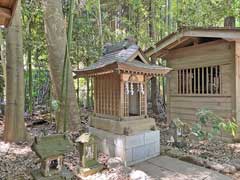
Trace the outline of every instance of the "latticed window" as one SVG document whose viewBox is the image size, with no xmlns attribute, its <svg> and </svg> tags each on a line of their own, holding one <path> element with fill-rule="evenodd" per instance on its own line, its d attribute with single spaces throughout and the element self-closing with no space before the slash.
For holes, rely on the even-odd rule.
<svg viewBox="0 0 240 180">
<path fill-rule="evenodd" d="M 221 69 L 219 65 L 215 65 L 217 66 L 199 67 L 195 68 L 181 69 L 177 71 L 178 77 L 178 94 L 221 94 Z"/>
</svg>

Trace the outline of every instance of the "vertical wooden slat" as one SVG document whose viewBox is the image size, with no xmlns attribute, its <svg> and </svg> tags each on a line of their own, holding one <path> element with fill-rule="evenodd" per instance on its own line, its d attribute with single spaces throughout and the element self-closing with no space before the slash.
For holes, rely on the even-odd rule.
<svg viewBox="0 0 240 180">
<path fill-rule="evenodd" d="M 219 66 L 219 84 L 220 88 L 219 86 L 220 91 L 219 89 L 219 94 L 222 94 L 222 66 Z"/>
<path fill-rule="evenodd" d="M 193 94 L 196 94 L 196 68 L 193 68 Z"/>
<path fill-rule="evenodd" d="M 110 115 L 113 115 L 113 111 L 112 98 L 112 87 L 113 81 L 112 80 L 113 78 L 111 74 L 110 79 L 111 81 L 109 83 L 109 107 Z"/>
<path fill-rule="evenodd" d="M 202 75 L 201 73 L 202 79 L 201 85 L 202 89 L 202 94 L 204 94 L 205 84 L 204 79 L 205 75 L 204 70 L 206 68 L 202 67 L 201 70 L 202 68 Z"/>
<path fill-rule="evenodd" d="M 198 94 L 200 94 L 200 68 L 198 68 Z"/>
<path fill-rule="evenodd" d="M 185 94 L 185 70 L 183 70 L 183 94 Z"/>
<path fill-rule="evenodd" d="M 209 70 L 209 67 L 207 67 L 206 70 L 206 94 L 209 94 L 209 72 L 208 74 Z"/>
<path fill-rule="evenodd" d="M 104 76 L 104 114 L 107 114 L 107 108 L 108 110 L 107 105 L 107 80 L 105 74 Z"/>
<path fill-rule="evenodd" d="M 143 83 L 144 93 L 144 112 L 146 116 L 147 114 L 147 92 L 148 94 L 147 87 L 147 82 L 145 82 Z"/>
<path fill-rule="evenodd" d="M 210 86 L 211 90 L 210 88 L 210 94 L 213 94 L 213 67 L 211 65 L 210 69 L 211 67 L 210 79 L 211 77 L 210 82 Z"/>
<path fill-rule="evenodd" d="M 115 97 L 116 99 L 115 94 L 115 81 L 116 83 L 115 75 L 113 75 L 112 89 L 112 103 L 113 115 L 116 116 L 116 112 L 115 101 Z"/>
<path fill-rule="evenodd" d="M 179 83 L 180 79 L 179 74 L 179 70 L 177 70 L 177 90 L 178 94 L 180 94 Z"/>
<path fill-rule="evenodd" d="M 190 69 L 186 69 L 186 94 L 189 94 L 189 81 L 188 70 Z"/>
<path fill-rule="evenodd" d="M 191 68 L 189 74 L 190 72 L 190 79 L 189 77 L 190 85 L 190 94 L 192 94 L 192 70 Z"/>
<path fill-rule="evenodd" d="M 94 93 L 94 104 L 93 102 L 94 106 L 94 110 L 96 110 L 93 112 L 98 113 L 98 107 L 97 98 L 98 94 L 97 96 L 98 91 L 96 77 L 93 79 Z"/>
<path fill-rule="evenodd" d="M 177 85 L 178 89 L 178 94 L 181 94 L 180 87 L 181 87 L 180 76 L 180 70 L 176 71 L 178 72 L 178 87 Z M 162 79 L 163 81 L 163 78 Z"/>
</svg>

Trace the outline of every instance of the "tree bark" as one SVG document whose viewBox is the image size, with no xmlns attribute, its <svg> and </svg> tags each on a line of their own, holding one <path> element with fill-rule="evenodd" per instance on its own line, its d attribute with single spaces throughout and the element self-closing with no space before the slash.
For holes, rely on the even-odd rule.
<svg viewBox="0 0 240 180">
<path fill-rule="evenodd" d="M 48 57 L 50 73 L 53 85 L 53 89 L 55 93 L 57 100 L 61 103 L 61 98 L 62 92 L 61 88 L 63 73 L 64 60 L 67 40 L 65 24 L 63 16 L 61 1 L 59 0 L 44 0 L 43 3 L 44 13 L 45 31 L 47 42 L 48 53 Z M 62 104 L 59 112 L 56 114 L 57 128 L 59 132 L 63 132 L 64 128 L 64 113 L 65 109 L 67 109 L 67 121 L 66 128 L 69 130 L 78 130 L 80 127 L 80 118 L 78 106 L 73 82 L 72 71 L 71 65 L 69 65 L 67 70 L 68 76 L 67 74 L 68 79 L 66 80 L 68 89 L 66 96 L 67 96 L 67 104 Z M 66 106 L 69 108 L 65 108 Z M 65 97 L 62 98 L 65 99 Z"/>
<path fill-rule="evenodd" d="M 23 58 L 23 54 L 22 49 L 23 51 L 22 33 L 21 10 L 21 1 L 18 1 L 16 10 L 15 15 L 12 21 L 12 25 L 9 27 L 6 38 L 6 56 L 7 62 L 6 67 L 7 71 L 6 82 L 6 108 L 5 121 L 4 136 L 4 140 L 8 142 L 14 142 L 25 141 L 27 137 L 26 128 L 24 122 L 24 79 Z"/>
<path fill-rule="evenodd" d="M 159 91 L 158 92 L 157 78 L 155 77 L 154 76 L 151 80 L 151 95 L 152 107 L 153 113 L 157 114 L 158 112 L 157 102 L 158 98 L 157 99 L 158 95 Z M 153 23 L 154 13 L 153 4 L 152 0 L 150 0 L 149 3 L 149 35 L 152 40 L 155 38 L 154 27 L 154 21 Z M 156 60 L 155 58 L 151 58 L 151 62 L 152 64 L 156 64 Z"/>
<path fill-rule="evenodd" d="M 32 115 L 33 100 L 32 85 L 32 49 L 30 45 L 28 45 L 28 53 L 27 51 L 28 55 L 28 83 L 29 99 L 29 106 L 28 111 L 29 109 L 29 114 Z M 29 35 L 31 39 L 31 21 L 29 24 L 28 31 L 29 29 Z"/>
</svg>

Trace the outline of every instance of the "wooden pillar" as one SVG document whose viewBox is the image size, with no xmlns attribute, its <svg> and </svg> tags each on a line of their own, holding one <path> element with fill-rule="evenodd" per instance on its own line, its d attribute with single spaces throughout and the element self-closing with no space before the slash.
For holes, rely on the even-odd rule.
<svg viewBox="0 0 240 180">
<path fill-rule="evenodd" d="M 119 115 L 120 117 L 124 117 L 124 80 L 123 82 L 122 78 L 120 78 L 120 95 L 119 100 L 120 98 L 119 105 Z"/>
<path fill-rule="evenodd" d="M 234 98 L 235 102 L 233 103 L 235 103 L 236 113 L 235 117 L 238 122 L 239 126 L 240 124 L 240 42 L 236 42 L 235 45 L 235 67 L 234 65 L 235 69 L 235 93 L 236 97 Z"/>
</svg>

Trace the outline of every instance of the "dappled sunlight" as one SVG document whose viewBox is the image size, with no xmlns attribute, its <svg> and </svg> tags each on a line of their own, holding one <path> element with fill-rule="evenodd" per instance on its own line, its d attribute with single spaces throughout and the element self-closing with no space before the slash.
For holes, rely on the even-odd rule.
<svg viewBox="0 0 240 180">
<path fill-rule="evenodd" d="M 227 146 L 231 149 L 232 149 L 234 153 L 240 153 L 240 143 L 236 143 L 232 144 L 228 144 Z"/>
<path fill-rule="evenodd" d="M 130 174 L 130 179 L 133 180 L 144 180 L 151 179 L 146 173 L 140 170 L 132 170 Z"/>
<path fill-rule="evenodd" d="M 29 146 L 19 145 L 18 145 L 14 143 L 6 143 L 2 141 L 0 141 L 0 154 L 4 154 L 8 153 L 9 154 L 11 153 L 13 155 L 26 155 L 32 152 L 31 148 Z"/>
</svg>

